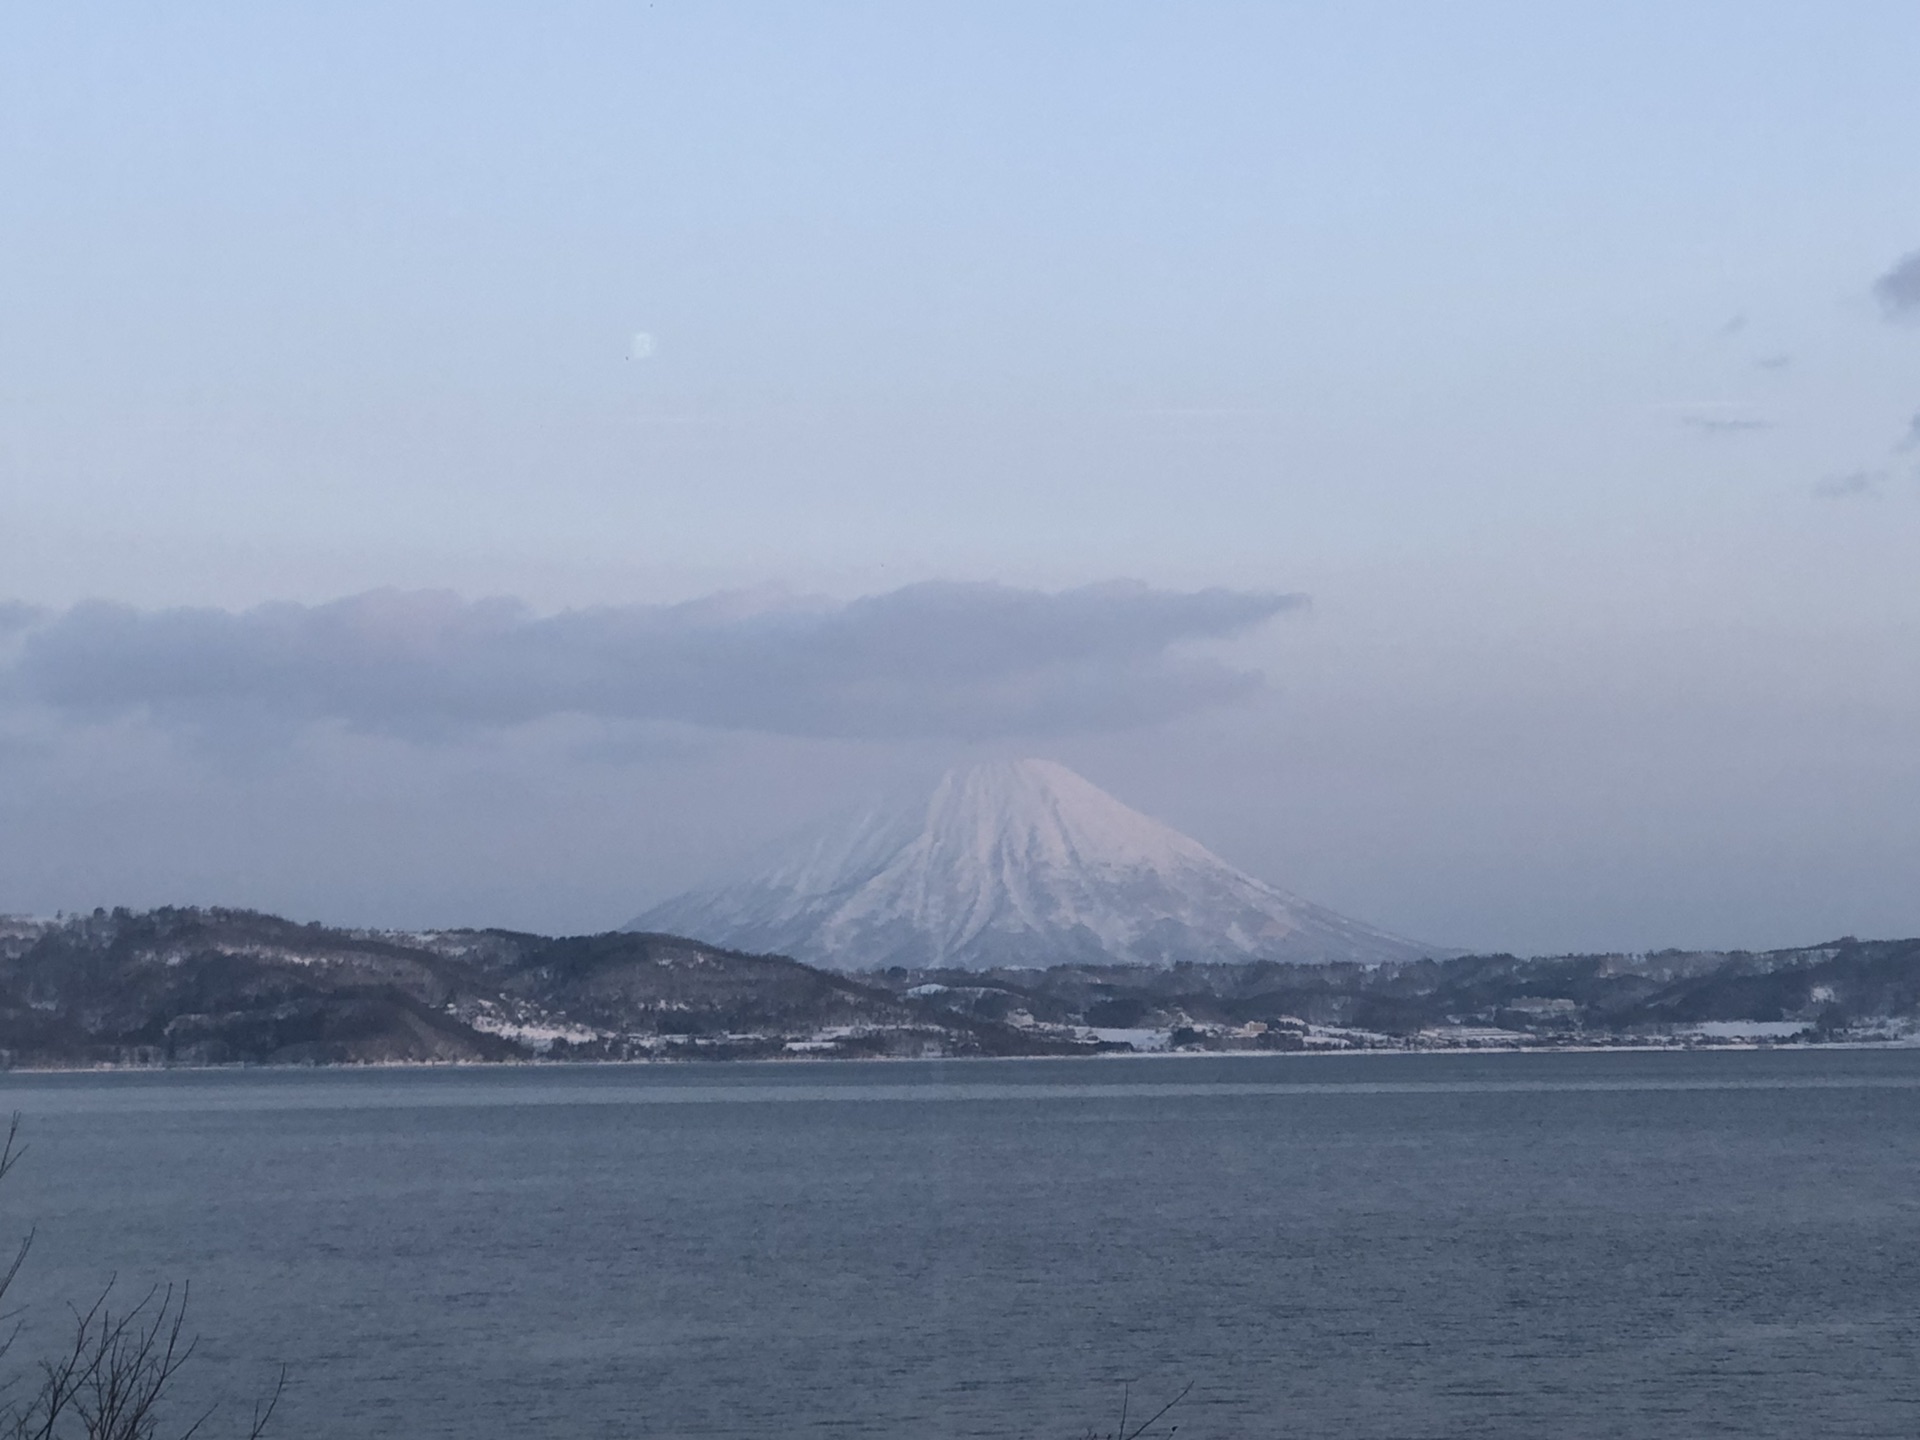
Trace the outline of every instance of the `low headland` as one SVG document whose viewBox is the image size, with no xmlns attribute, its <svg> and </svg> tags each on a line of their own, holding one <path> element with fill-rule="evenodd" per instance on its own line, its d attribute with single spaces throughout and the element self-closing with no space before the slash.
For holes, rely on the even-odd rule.
<svg viewBox="0 0 1920 1440">
<path fill-rule="evenodd" d="M 384 931 L 333 928 L 233 909 L 168 908 L 0 921 L 0 1066 L 12 1068 L 1081 1056 L 1141 1053 L 1313 1053 L 1920 1043 L 1920 940 L 1836 942 L 1760 953 L 1683 951 L 1532 958 L 1477 955 L 1372 966 L 1262 962 L 842 973 L 668 935 L 621 932 L 558 938 L 498 930 Z"/>
</svg>

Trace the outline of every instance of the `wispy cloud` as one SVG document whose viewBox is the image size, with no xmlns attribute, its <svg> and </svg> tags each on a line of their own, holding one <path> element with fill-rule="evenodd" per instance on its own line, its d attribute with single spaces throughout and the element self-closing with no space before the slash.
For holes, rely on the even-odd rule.
<svg viewBox="0 0 1920 1440">
<path fill-rule="evenodd" d="M 1232 637 L 1304 602 L 1300 596 L 1215 589 L 1178 593 L 1121 581 L 1054 593 L 973 583 L 926 583 L 847 603 L 754 608 L 724 595 L 682 605 L 601 607 L 541 616 L 516 599 L 465 600 L 444 592 L 377 591 L 319 605 L 272 604 L 246 610 L 182 609 L 147 611 L 97 601 L 40 618 L 27 629 L 17 659 L 0 671 L 0 688 L 63 712 L 104 717 L 142 712 L 167 725 L 265 730 L 323 722 L 420 739 L 513 726 L 563 714 L 809 736 L 982 736 L 1118 729 L 1245 699 L 1264 687 L 1261 675 L 1190 653 L 1191 644 Z"/>
<path fill-rule="evenodd" d="M 1773 428 L 1772 422 L 1752 417 L 1726 417 L 1687 415 L 1679 418 L 1682 425 L 1703 433 L 1714 434 L 1732 434 L 1759 431 Z"/>
<path fill-rule="evenodd" d="M 1149 408 L 1139 411 L 1139 415 L 1146 418 L 1184 420 L 1229 420 L 1263 418 L 1271 414 L 1271 410 L 1255 407 L 1223 406 L 1166 406 Z"/>
<path fill-rule="evenodd" d="M 1887 317 L 1894 320 L 1908 320 L 1920 318 L 1920 249 L 1902 258 L 1874 283 L 1873 292 Z"/>
<path fill-rule="evenodd" d="M 1813 486 L 1813 493 L 1820 498 L 1843 500 L 1875 497 L 1880 494 L 1887 478 L 1884 471 L 1857 470 L 1820 481 Z"/>
</svg>

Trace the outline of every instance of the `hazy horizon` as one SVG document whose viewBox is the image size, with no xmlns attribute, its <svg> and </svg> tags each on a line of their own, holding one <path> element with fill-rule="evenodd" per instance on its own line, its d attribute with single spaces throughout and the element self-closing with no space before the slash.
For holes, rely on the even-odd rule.
<svg viewBox="0 0 1920 1440">
<path fill-rule="evenodd" d="M 378 7 L 42 7 L 16 15 L 0 60 L 0 254 L 16 283 L 0 289 L 0 913 L 225 903 L 348 924 L 606 929 L 856 794 L 919 784 L 978 755 L 1051 757 L 1255 875 L 1392 931 L 1467 950 L 1761 949 L 1920 929 L 1920 158 L 1912 6 L 1244 6 Z"/>
</svg>

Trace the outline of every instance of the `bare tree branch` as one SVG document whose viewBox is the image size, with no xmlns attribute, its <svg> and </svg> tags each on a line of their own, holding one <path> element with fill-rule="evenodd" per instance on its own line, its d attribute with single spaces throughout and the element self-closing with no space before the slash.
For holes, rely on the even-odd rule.
<svg viewBox="0 0 1920 1440">
<path fill-rule="evenodd" d="M 193 1440 L 215 1411 L 210 1407 L 180 1429 L 164 1420 L 180 1372 L 194 1357 L 198 1341 L 185 1330 L 189 1290 L 157 1285 L 125 1310 L 114 1310 L 112 1278 L 88 1308 L 70 1307 L 69 1339 L 61 1350 L 38 1365 L 39 1382 L 26 1396 L 0 1400 L 0 1440 Z M 260 1440 L 276 1410 L 287 1380 L 283 1367 L 271 1392 L 254 1406 L 246 1440 Z M 20 1123 L 16 1114 L 0 1147 L 0 1179 L 13 1167 L 25 1149 L 18 1142 Z M 0 1278 L 0 1297 L 15 1280 L 32 1239 L 31 1233 Z M 17 1319 L 13 1331 L 0 1344 L 0 1359 L 6 1355 L 21 1331 Z M 0 1398 L 16 1392 L 18 1376 L 0 1383 Z"/>
<path fill-rule="evenodd" d="M 1090 1428 L 1083 1440 L 1142 1440 L 1154 1426 L 1187 1397 L 1194 1387 L 1192 1381 L 1144 1422 L 1129 1429 L 1131 1381 L 1123 1384 L 1123 1397 L 1119 1424 L 1116 1431 L 1103 1437 Z M 1177 1432 L 1178 1426 L 1172 1426 L 1165 1432 L 1168 1440 Z"/>
</svg>

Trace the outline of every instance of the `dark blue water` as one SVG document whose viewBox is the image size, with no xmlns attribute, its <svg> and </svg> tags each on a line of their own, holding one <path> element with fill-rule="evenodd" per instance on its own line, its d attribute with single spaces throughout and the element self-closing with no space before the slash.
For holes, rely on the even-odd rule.
<svg viewBox="0 0 1920 1440">
<path fill-rule="evenodd" d="M 1920 1430 L 1920 1051 L 1823 1053 L 1434 1056 L 5 1077 L 0 1102 L 25 1112 L 32 1152 L 0 1193 L 0 1219 L 39 1231 L 20 1290 L 34 1325 L 117 1270 L 123 1290 L 163 1277 L 192 1279 L 202 1389 L 240 1394 L 285 1360 L 293 1375 L 277 1432 L 285 1437 L 1076 1436 L 1113 1427 L 1124 1381 L 1148 1401 L 1194 1386 L 1178 1412 L 1182 1436 L 1911 1436 Z"/>
</svg>

